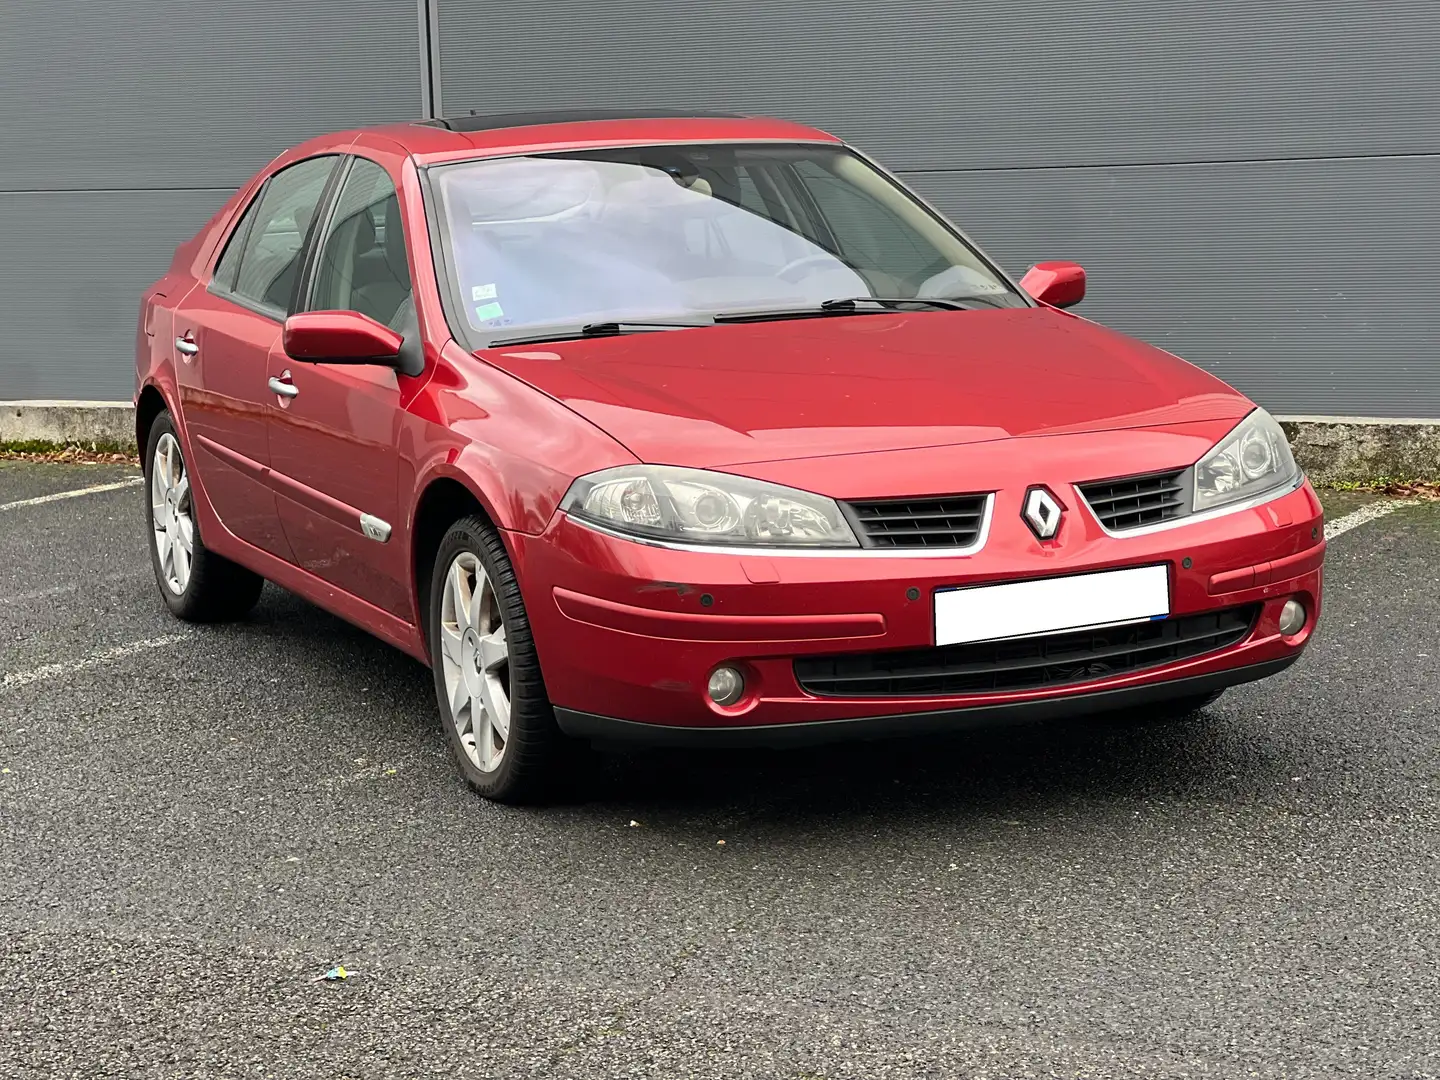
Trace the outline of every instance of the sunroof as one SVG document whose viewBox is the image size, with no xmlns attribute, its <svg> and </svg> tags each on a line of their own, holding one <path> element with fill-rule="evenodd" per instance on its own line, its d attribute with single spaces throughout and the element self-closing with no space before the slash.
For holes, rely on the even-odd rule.
<svg viewBox="0 0 1440 1080">
<path fill-rule="evenodd" d="M 493 114 L 474 114 L 433 119 L 419 122 L 426 125 L 439 127 L 458 132 L 471 132 L 528 126 L 610 120 L 630 120 L 686 118 L 699 119 L 744 118 L 743 114 L 704 110 L 591 108 L 587 109 L 557 109 L 522 111 Z"/>
</svg>

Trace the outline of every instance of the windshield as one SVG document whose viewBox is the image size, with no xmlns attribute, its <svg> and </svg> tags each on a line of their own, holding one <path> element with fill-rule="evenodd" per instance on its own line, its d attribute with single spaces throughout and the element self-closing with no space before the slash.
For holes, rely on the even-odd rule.
<svg viewBox="0 0 1440 1080">
<path fill-rule="evenodd" d="M 1025 306 L 977 253 L 900 188 L 854 154 L 835 146 L 787 145 L 639 147 L 470 161 L 434 168 L 451 291 L 476 337 L 579 327 L 599 322 L 690 320 L 737 312 L 812 308 L 836 298 L 877 297 L 965 300 L 991 306 Z"/>
</svg>

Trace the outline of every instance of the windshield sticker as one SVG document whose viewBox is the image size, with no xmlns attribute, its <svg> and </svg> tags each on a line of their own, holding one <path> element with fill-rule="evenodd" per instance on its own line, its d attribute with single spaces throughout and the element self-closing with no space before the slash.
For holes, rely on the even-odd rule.
<svg viewBox="0 0 1440 1080">
<path fill-rule="evenodd" d="M 499 318 L 503 315 L 503 309 L 498 303 L 493 302 L 476 306 L 474 310 L 477 318 L 482 321 L 487 321 Z"/>
<path fill-rule="evenodd" d="M 489 284 L 477 285 L 472 288 L 472 301 L 491 300 L 497 296 L 497 289 L 496 284 Z"/>
</svg>

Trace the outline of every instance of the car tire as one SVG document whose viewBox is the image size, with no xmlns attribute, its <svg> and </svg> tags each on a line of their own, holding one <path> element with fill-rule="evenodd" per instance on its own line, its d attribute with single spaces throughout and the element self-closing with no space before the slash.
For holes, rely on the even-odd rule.
<svg viewBox="0 0 1440 1080">
<path fill-rule="evenodd" d="M 1221 689 L 1208 693 L 1177 698 L 1142 707 L 1137 707 L 1100 714 L 1097 718 L 1103 725 L 1115 727 L 1140 727 L 1164 724 L 1177 721 L 1193 715 L 1207 708 L 1221 698 L 1225 691 Z"/>
<path fill-rule="evenodd" d="M 480 516 L 468 516 L 454 523 L 442 539 L 432 570 L 427 616 L 429 651 L 444 734 L 466 781 L 480 796 L 499 802 L 518 804 L 542 801 L 557 792 L 569 742 L 559 730 L 544 684 L 538 657 L 513 567 L 497 530 Z"/>
<path fill-rule="evenodd" d="M 170 414 L 164 411 L 152 422 L 143 459 L 145 507 L 151 562 L 162 599 L 175 617 L 192 622 L 217 622 L 241 618 L 253 608 L 262 593 L 264 578 L 207 549 L 201 536 L 189 481 L 189 470 Z"/>
</svg>

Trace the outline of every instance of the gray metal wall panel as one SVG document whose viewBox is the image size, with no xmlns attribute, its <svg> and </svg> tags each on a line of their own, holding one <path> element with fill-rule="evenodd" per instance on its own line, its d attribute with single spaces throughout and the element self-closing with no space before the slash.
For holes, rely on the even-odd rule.
<svg viewBox="0 0 1440 1080">
<path fill-rule="evenodd" d="M 1040 166 L 1403 153 L 1440 148 L 1440 111 L 1433 108 L 1440 68 L 1440 13 L 1434 0 L 1129 0 L 845 0 L 643 2 L 631 4 L 590 0 L 439 0 L 443 100 L 450 112 L 571 104 L 721 106 L 758 110 L 828 127 L 904 168 Z"/>
<path fill-rule="evenodd" d="M 422 110 L 416 0 L 305 0 L 253 0 L 219 3 L 188 0 L 53 0 L 29 2 L 5 1 L 0 11 L 0 191 L 95 188 L 236 186 L 277 153 L 310 136 L 363 123 L 414 118 Z"/>
<path fill-rule="evenodd" d="M 7 257 L 0 266 L 0 397 L 127 398 L 132 390 L 134 332 L 141 290 L 163 272 L 173 253 L 238 186 L 279 152 L 312 135 L 367 123 L 419 117 L 422 107 L 417 0 L 195 2 L 191 0 L 6 0 L 0 4 L 0 225 Z"/>
<path fill-rule="evenodd" d="M 514 0 L 439 0 L 441 90 L 446 112 L 571 105 L 732 107 L 816 123 L 852 140 L 927 192 L 1016 272 L 1040 257 L 1073 257 L 1088 265 L 1095 285 L 1082 313 L 1176 351 L 1228 379 L 1279 411 L 1440 416 L 1440 373 L 1435 322 L 1394 284 L 1425 279 L 1437 239 L 1440 115 L 1433 107 L 1440 63 L 1440 7 L 1432 0 L 1267 0 L 1016 0 L 1007 4 L 922 0 L 734 4 L 720 0 L 626 5 L 570 0 L 537 5 Z"/>
<path fill-rule="evenodd" d="M 21 255 L 0 262 L 0 400 L 46 398 L 119 401 L 130 398 L 134 385 L 134 352 L 141 291 L 166 270 L 178 239 L 193 234 L 225 200 L 224 193 L 131 191 L 127 192 L 0 193 L 0 236 L 5 236 L 7 250 Z"/>
<path fill-rule="evenodd" d="M 1408 158 L 1168 167 L 921 173 L 905 177 L 1001 264 L 1017 275 L 1040 258 L 1075 259 L 1089 271 L 1090 296 L 1076 312 L 1142 338 L 1207 368 L 1278 413 L 1440 417 L 1440 326 L 1423 283 L 1440 243 L 1440 156 Z"/>
</svg>

